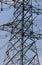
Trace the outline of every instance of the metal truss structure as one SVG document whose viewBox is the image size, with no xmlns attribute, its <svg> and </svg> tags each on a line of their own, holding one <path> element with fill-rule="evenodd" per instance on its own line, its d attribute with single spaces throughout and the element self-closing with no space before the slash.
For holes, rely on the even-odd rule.
<svg viewBox="0 0 42 65">
<path fill-rule="evenodd" d="M 9 44 L 5 53 L 6 53 L 6 58 L 4 60 L 4 65 L 17 65 L 15 64 L 20 65 L 40 65 L 39 61 L 38 56 L 36 45 L 36 41 L 40 39 L 42 39 L 42 34 L 38 33 L 40 34 L 34 32 L 33 26 L 34 22 L 34 21 L 36 17 L 37 16 L 41 14 L 42 14 L 42 10 L 41 9 L 34 6 L 33 7 L 32 0 L 20 0 L 22 1 L 18 0 L 15 1 L 13 0 L 14 2 L 14 6 L 13 4 L 14 10 L 14 15 L 13 13 L 14 17 L 14 20 L 12 22 L 1 25 L 0 26 L 0 30 L 7 31 L 11 33 L 11 36 L 9 40 Z"/>
</svg>

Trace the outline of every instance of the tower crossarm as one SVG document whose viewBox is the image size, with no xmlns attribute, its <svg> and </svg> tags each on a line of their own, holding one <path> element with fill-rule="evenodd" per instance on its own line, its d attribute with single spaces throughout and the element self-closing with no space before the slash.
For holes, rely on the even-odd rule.
<svg viewBox="0 0 42 65">
<path fill-rule="evenodd" d="M 6 25 L 0 25 L 0 30 L 4 31 L 11 32 L 12 28 Z"/>
<path fill-rule="evenodd" d="M 42 13 L 42 9 L 34 6 L 32 5 L 33 6 L 29 5 L 28 4 L 29 8 L 32 8 L 32 13 L 39 15 L 41 15 Z M 27 11 L 29 9 L 24 9 Z"/>
<path fill-rule="evenodd" d="M 35 33 L 35 31 L 31 37 L 35 38 L 39 40 L 40 39 L 42 39 L 42 34 L 38 33 Z"/>
<path fill-rule="evenodd" d="M 11 23 L 5 23 L 7 24 L 0 25 L 0 30 L 10 32 L 11 32 L 13 27 L 14 29 L 16 25 L 17 27 L 18 23 L 17 25 L 14 23 L 13 25 L 13 22 L 9 22 Z"/>
<path fill-rule="evenodd" d="M 30 36 L 32 38 L 38 39 L 36 40 L 42 39 L 42 34 L 40 33 L 30 32 L 30 34 L 28 35 L 29 34 L 25 34 L 25 38 L 27 36 Z"/>
<path fill-rule="evenodd" d="M 42 9 L 32 6 L 32 13 L 39 15 L 41 15 L 42 13 Z"/>
</svg>

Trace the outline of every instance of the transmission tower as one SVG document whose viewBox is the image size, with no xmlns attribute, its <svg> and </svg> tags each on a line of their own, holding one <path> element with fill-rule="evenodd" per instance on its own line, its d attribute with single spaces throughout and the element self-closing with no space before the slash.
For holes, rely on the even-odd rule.
<svg viewBox="0 0 42 65">
<path fill-rule="evenodd" d="M 34 21 L 36 17 L 37 16 L 41 14 L 42 14 L 42 10 L 39 8 L 34 7 L 32 4 L 32 0 L 20 0 L 22 1 L 18 0 L 14 0 L 16 1 L 12 0 L 14 1 L 14 6 L 13 4 L 14 10 L 14 14 L 13 12 L 14 18 L 14 19 L 11 23 L 7 23 L 0 26 L 0 30 L 7 31 L 11 33 L 11 36 L 9 40 L 9 44 L 5 53 L 6 53 L 6 58 L 4 60 L 4 65 L 17 65 L 15 64 L 20 65 L 40 65 L 37 51 L 36 45 L 36 41 L 42 38 L 42 34 L 38 33 L 40 34 L 35 33 L 33 27 Z"/>
</svg>

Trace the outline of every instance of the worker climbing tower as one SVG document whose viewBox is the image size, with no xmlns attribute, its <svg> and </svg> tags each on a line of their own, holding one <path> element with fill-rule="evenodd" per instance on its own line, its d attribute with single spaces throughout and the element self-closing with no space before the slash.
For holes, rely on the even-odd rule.
<svg viewBox="0 0 42 65">
<path fill-rule="evenodd" d="M 32 5 L 35 5 L 31 2 L 35 2 L 31 0 L 13 0 L 14 4 L 13 2 L 14 11 L 13 16 L 14 14 L 14 19 L 11 23 L 7 23 L 0 26 L 0 29 L 4 31 L 7 31 L 11 33 L 11 36 L 8 42 L 9 43 L 7 48 L 6 53 L 5 51 L 6 56 L 4 60 L 4 65 L 40 65 L 37 51 L 36 45 L 36 41 L 42 38 L 42 34 L 38 33 L 40 34 L 38 34 L 34 32 L 34 28 L 33 27 L 35 18 L 42 13 L 41 9 Z"/>
</svg>

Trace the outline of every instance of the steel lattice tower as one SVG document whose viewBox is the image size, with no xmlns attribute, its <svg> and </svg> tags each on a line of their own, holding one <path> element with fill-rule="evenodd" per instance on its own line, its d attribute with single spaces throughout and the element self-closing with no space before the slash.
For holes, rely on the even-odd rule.
<svg viewBox="0 0 42 65">
<path fill-rule="evenodd" d="M 9 31 L 11 33 L 11 37 L 10 38 L 8 47 L 6 51 L 6 57 L 4 61 L 4 65 L 17 65 L 15 64 L 20 65 L 40 65 L 39 61 L 38 56 L 36 45 L 36 41 L 41 38 L 42 38 L 42 35 L 40 34 L 36 34 L 33 30 L 33 22 L 35 18 L 34 16 L 33 18 L 33 14 L 36 15 L 34 14 L 39 15 L 42 13 L 42 11 L 41 10 L 32 6 L 32 0 L 22 0 L 20 3 L 20 0 L 17 0 L 13 3 L 15 4 L 14 8 L 15 10 L 14 11 L 14 15 L 13 13 L 14 17 L 14 20 L 10 23 L 5 24 L 1 26 L 0 25 L 0 29 L 4 30 L 5 31 Z"/>
</svg>

